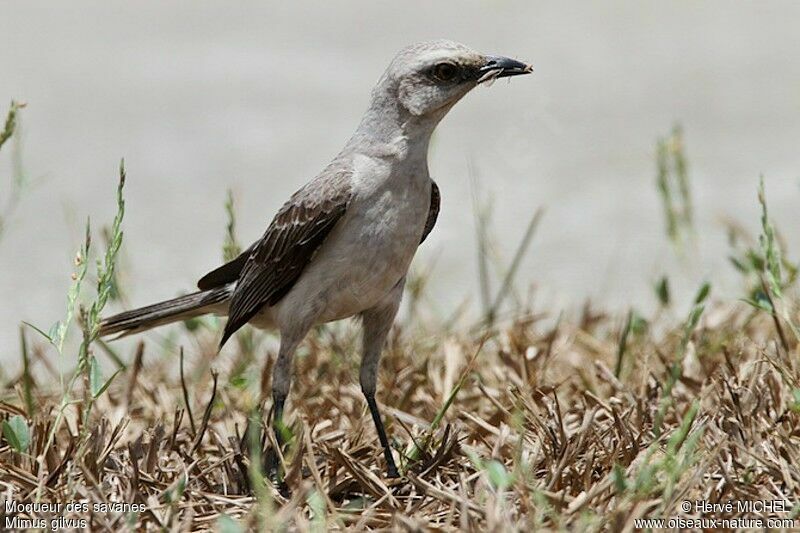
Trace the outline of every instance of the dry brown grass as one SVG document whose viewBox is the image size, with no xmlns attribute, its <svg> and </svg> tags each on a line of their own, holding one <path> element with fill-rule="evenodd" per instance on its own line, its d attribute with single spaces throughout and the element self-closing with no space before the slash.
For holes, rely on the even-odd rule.
<svg viewBox="0 0 800 533">
<path fill-rule="evenodd" d="M 742 306 L 710 308 L 693 330 L 668 317 L 646 328 L 633 328 L 620 350 L 622 320 L 586 311 L 574 320 L 547 325 L 547 320 L 529 315 L 488 333 L 472 368 L 468 364 L 478 350 L 480 336 L 395 331 L 383 360 L 379 396 L 399 457 L 419 445 L 418 460 L 400 459 L 403 479 L 386 481 L 381 450 L 357 383 L 357 336 L 355 328 L 334 328 L 315 333 L 295 361 L 296 376 L 288 411 L 293 438 L 284 456 L 288 499 L 248 468 L 255 456 L 248 451 L 247 418 L 269 383 L 261 380 L 265 349 L 244 348 L 214 360 L 214 334 L 198 332 L 186 354 L 185 390 L 181 385 L 177 350 L 164 352 L 150 340 L 129 357 L 132 362 L 95 404 L 88 424 L 80 418 L 78 404 L 71 408 L 48 448 L 47 436 L 61 392 L 53 390 L 52 362 L 45 351 L 30 350 L 34 417 L 27 412 L 23 377 L 5 385 L 0 411 L 4 420 L 18 414 L 26 419 L 33 435 L 27 453 L 17 453 L 4 439 L 0 445 L 0 473 L 3 497 L 20 502 L 116 501 L 145 504 L 143 513 L 66 513 L 88 519 L 92 529 L 248 530 L 256 528 L 319 529 L 590 529 L 631 530 L 635 517 L 700 517 L 702 513 L 681 511 L 681 500 L 793 500 L 800 491 L 800 355 L 796 343 L 785 351 L 768 316 Z M 438 428 L 429 427 L 463 374 L 464 384 Z M 671 367 L 675 363 L 675 385 L 667 395 Z M 705 516 L 744 516 L 739 511 Z M 798 516 L 798 506 L 779 517 Z M 220 378 L 212 378 L 211 364 Z"/>
</svg>

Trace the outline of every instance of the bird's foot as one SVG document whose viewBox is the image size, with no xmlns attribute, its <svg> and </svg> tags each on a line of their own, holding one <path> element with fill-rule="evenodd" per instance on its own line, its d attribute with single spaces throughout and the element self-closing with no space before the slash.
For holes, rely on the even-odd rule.
<svg viewBox="0 0 800 533">
<path fill-rule="evenodd" d="M 280 468 L 281 468 L 280 459 L 275 449 L 270 447 L 267 451 L 264 457 L 263 475 L 268 479 L 279 493 L 285 498 L 290 498 L 291 492 L 285 480 L 282 478 Z"/>
</svg>

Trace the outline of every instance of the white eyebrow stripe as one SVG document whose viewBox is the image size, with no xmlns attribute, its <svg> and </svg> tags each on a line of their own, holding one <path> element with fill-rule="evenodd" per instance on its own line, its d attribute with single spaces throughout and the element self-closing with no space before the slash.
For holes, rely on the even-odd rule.
<svg viewBox="0 0 800 533">
<path fill-rule="evenodd" d="M 455 50 L 432 50 L 424 54 L 423 54 L 418 57 L 417 64 L 432 64 L 441 61 L 449 60 L 453 61 L 461 59 L 461 55 Z"/>
</svg>

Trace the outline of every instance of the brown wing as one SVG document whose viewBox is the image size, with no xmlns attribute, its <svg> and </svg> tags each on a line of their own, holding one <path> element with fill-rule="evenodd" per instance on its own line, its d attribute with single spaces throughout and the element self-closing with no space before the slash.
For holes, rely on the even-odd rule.
<svg viewBox="0 0 800 533">
<path fill-rule="evenodd" d="M 430 207 L 423 234 L 419 244 L 422 244 L 433 229 L 436 223 L 440 209 L 440 194 L 439 189 L 435 181 L 431 180 L 432 185 L 431 190 L 431 194 Z"/>
<path fill-rule="evenodd" d="M 208 290 L 219 287 L 238 280 L 243 269 L 248 259 L 259 242 L 252 245 L 246 250 L 232 260 L 213 270 L 205 275 L 198 281 L 197 285 L 200 290 Z"/>
<path fill-rule="evenodd" d="M 233 333 L 245 324 L 265 305 L 274 306 L 293 286 L 319 246 L 345 212 L 350 199 L 350 193 L 345 181 L 339 175 L 327 180 L 317 179 L 296 193 L 280 210 L 261 239 L 253 246 L 238 275 L 238 282 L 231 297 L 227 323 L 220 345 L 221 347 Z M 209 273 L 213 280 L 229 278 L 238 266 L 234 265 L 221 275 L 216 277 Z"/>
</svg>

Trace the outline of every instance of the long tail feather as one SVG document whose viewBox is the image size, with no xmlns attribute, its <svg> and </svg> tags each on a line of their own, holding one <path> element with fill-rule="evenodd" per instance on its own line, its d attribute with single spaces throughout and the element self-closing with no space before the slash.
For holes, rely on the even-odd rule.
<svg viewBox="0 0 800 533">
<path fill-rule="evenodd" d="M 196 292 L 140 308 L 124 312 L 104 319 L 100 325 L 100 335 L 105 336 L 117 334 L 121 337 L 147 330 L 163 325 L 199 316 L 213 311 L 220 308 L 230 295 L 230 289 L 227 285 L 210 290 Z"/>
</svg>

